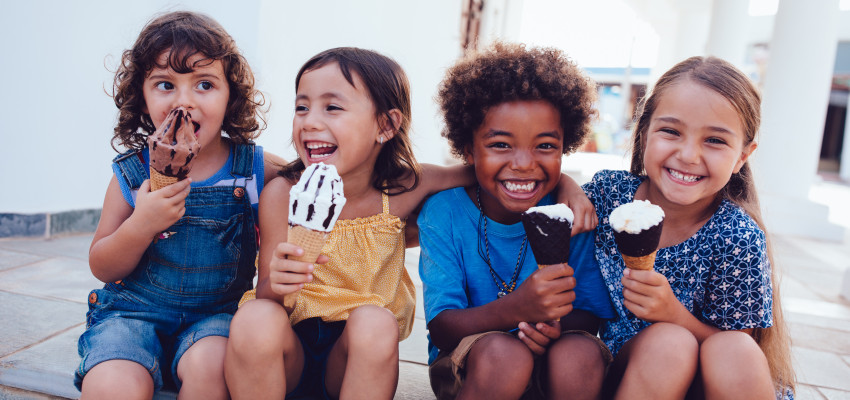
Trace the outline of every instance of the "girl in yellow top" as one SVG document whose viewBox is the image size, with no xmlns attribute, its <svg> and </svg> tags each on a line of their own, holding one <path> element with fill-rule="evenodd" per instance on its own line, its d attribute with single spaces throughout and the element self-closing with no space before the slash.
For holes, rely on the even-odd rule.
<svg viewBox="0 0 850 400">
<path fill-rule="evenodd" d="M 413 155 L 408 134 L 411 113 L 409 87 L 405 73 L 395 61 L 376 52 L 354 48 L 336 48 L 320 53 L 306 62 L 296 76 L 296 104 L 292 138 L 300 159 L 282 168 L 280 175 L 264 188 L 259 207 L 260 232 L 259 271 L 256 299 L 245 303 L 234 316 L 227 348 L 225 372 L 231 395 L 237 399 L 300 397 L 392 399 L 398 381 L 398 341 L 409 336 L 413 319 L 415 299 L 414 286 L 404 267 L 405 222 L 426 196 L 444 189 L 474 184 L 473 172 L 467 167 L 449 168 L 418 164 Z M 292 260 L 286 256 L 303 254 L 303 249 L 287 241 L 289 192 L 306 166 L 320 162 L 334 165 L 344 182 L 346 203 L 316 265 Z M 588 219 L 580 228 L 592 229 L 593 211 L 579 187 L 562 175 L 562 194 L 578 194 L 571 206 Z"/>
</svg>

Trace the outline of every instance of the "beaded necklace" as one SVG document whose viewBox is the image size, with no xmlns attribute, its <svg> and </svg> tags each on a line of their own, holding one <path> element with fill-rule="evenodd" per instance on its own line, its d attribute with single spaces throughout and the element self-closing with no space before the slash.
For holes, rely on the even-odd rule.
<svg viewBox="0 0 850 400">
<path fill-rule="evenodd" d="M 487 265 L 498 291 L 498 299 L 510 293 L 516 288 L 518 275 L 525 258 L 527 251 L 527 236 L 524 236 L 517 259 L 517 263 L 510 282 L 506 283 L 493 268 L 490 259 L 489 250 L 490 246 L 487 234 L 487 219 L 484 215 L 480 199 L 480 185 L 476 190 L 476 198 L 479 211 L 478 232 L 479 232 L 478 249 L 479 254 L 482 259 Z M 482 225 L 483 223 L 483 244 L 481 239 Z"/>
</svg>

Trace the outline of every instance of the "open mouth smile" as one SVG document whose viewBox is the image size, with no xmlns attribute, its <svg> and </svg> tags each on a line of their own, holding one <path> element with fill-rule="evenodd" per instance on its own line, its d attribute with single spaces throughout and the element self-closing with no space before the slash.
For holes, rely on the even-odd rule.
<svg viewBox="0 0 850 400">
<path fill-rule="evenodd" d="M 304 143 L 308 158 L 311 163 L 320 162 L 332 156 L 337 150 L 337 146 L 330 143 L 325 142 L 313 141 Z"/>
<path fill-rule="evenodd" d="M 668 168 L 667 169 L 668 173 L 676 180 L 686 183 L 694 183 L 701 180 L 705 177 L 703 176 L 688 174 L 684 173 L 680 171 Z"/>
<path fill-rule="evenodd" d="M 541 186 L 538 181 L 532 181 L 504 180 L 500 181 L 501 185 L 506 193 L 511 197 L 523 199 L 533 197 Z"/>
</svg>

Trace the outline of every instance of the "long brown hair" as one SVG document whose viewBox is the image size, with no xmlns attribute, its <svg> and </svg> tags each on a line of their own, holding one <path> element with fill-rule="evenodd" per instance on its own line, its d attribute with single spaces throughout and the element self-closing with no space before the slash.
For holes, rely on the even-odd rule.
<svg viewBox="0 0 850 400">
<path fill-rule="evenodd" d="M 233 39 L 220 24 L 210 17 L 199 13 L 180 11 L 164 14 L 149 21 L 140 33 L 132 48 L 124 51 L 114 78 L 112 97 L 119 112 L 118 123 L 114 129 L 112 145 L 117 152 L 116 144 L 129 149 L 142 149 L 146 144 L 146 136 L 157 130 L 149 115 L 143 112 L 145 105 L 143 94 L 143 82 L 154 67 L 170 68 L 179 73 L 190 73 L 198 62 L 202 65 L 218 60 L 222 61 L 225 76 L 229 85 L 230 96 L 221 129 L 236 143 L 243 143 L 257 137 L 265 126 L 263 106 L 265 102 L 263 95 L 254 88 L 254 76 L 246 60 L 241 54 Z M 158 65 L 158 59 L 165 50 L 169 52 L 165 65 Z M 204 58 L 189 64 L 189 59 L 196 54 L 201 54 Z"/>
<path fill-rule="evenodd" d="M 744 129 L 745 139 L 745 146 L 754 141 L 759 130 L 761 97 L 757 89 L 745 75 L 731 64 L 721 59 L 713 57 L 691 57 L 679 63 L 662 75 L 648 96 L 644 97 L 636 113 L 637 121 L 633 134 L 631 168 L 633 174 L 644 175 L 644 156 L 646 137 L 652 115 L 665 91 L 682 80 L 688 80 L 712 90 L 726 98 L 736 110 Z M 767 239 L 767 254 L 771 267 L 771 278 L 773 294 L 773 326 L 766 328 L 756 328 L 752 334 L 767 358 L 776 389 L 781 392 L 790 387 L 793 391 L 796 380 L 791 361 L 790 348 L 790 335 L 784 319 L 781 303 L 779 277 L 772 250 L 771 242 L 763 221 L 758 198 L 749 162 L 745 162 L 738 173 L 732 175 L 729 182 L 717 194 L 718 200 L 727 199 L 741 207 L 757 224 L 764 232 Z"/>
<path fill-rule="evenodd" d="M 379 120 L 393 121 L 389 113 L 393 109 L 398 109 L 402 117 L 394 136 L 383 145 L 376 160 L 372 178 L 372 185 L 375 189 L 393 195 L 411 191 L 418 186 L 421 175 L 421 168 L 413 153 L 409 132 L 411 120 L 411 107 L 409 83 L 405 73 L 399 64 L 392 59 L 374 51 L 352 47 L 341 47 L 327 50 L 315 55 L 302 66 L 295 79 L 295 88 L 297 92 L 302 74 L 329 64 L 336 63 L 347 81 L 354 87 L 353 74 L 357 74 L 364 84 L 376 111 L 375 117 Z M 305 168 L 303 161 L 299 158 L 282 168 L 279 174 L 292 182 L 297 180 Z M 405 187 L 405 181 L 413 177 L 413 183 Z"/>
</svg>

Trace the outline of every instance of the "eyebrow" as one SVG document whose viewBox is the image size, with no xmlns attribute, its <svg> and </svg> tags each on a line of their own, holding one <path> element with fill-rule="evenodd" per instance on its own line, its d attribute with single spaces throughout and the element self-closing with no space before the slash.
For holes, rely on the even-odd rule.
<svg viewBox="0 0 850 400">
<path fill-rule="evenodd" d="M 344 100 L 345 98 L 346 97 L 336 92 L 326 92 L 317 97 L 320 99 L 337 99 Z M 296 100 L 304 100 L 309 98 L 310 97 L 304 94 L 299 94 L 297 95 L 296 96 Z"/>
<path fill-rule="evenodd" d="M 511 132 L 499 130 L 491 130 L 484 134 L 484 139 L 488 139 L 499 136 L 508 136 L 510 137 L 515 136 Z M 557 139 L 558 137 L 557 132 L 553 131 L 548 131 L 546 132 L 542 132 L 534 136 L 537 137 L 551 137 Z"/>
<path fill-rule="evenodd" d="M 685 124 L 677 118 L 674 117 L 664 116 L 654 118 L 655 121 L 665 122 L 667 123 L 680 125 Z M 730 130 L 720 126 L 708 126 L 707 129 L 713 132 L 725 134 L 734 135 L 734 132 L 730 131 Z"/>
</svg>

